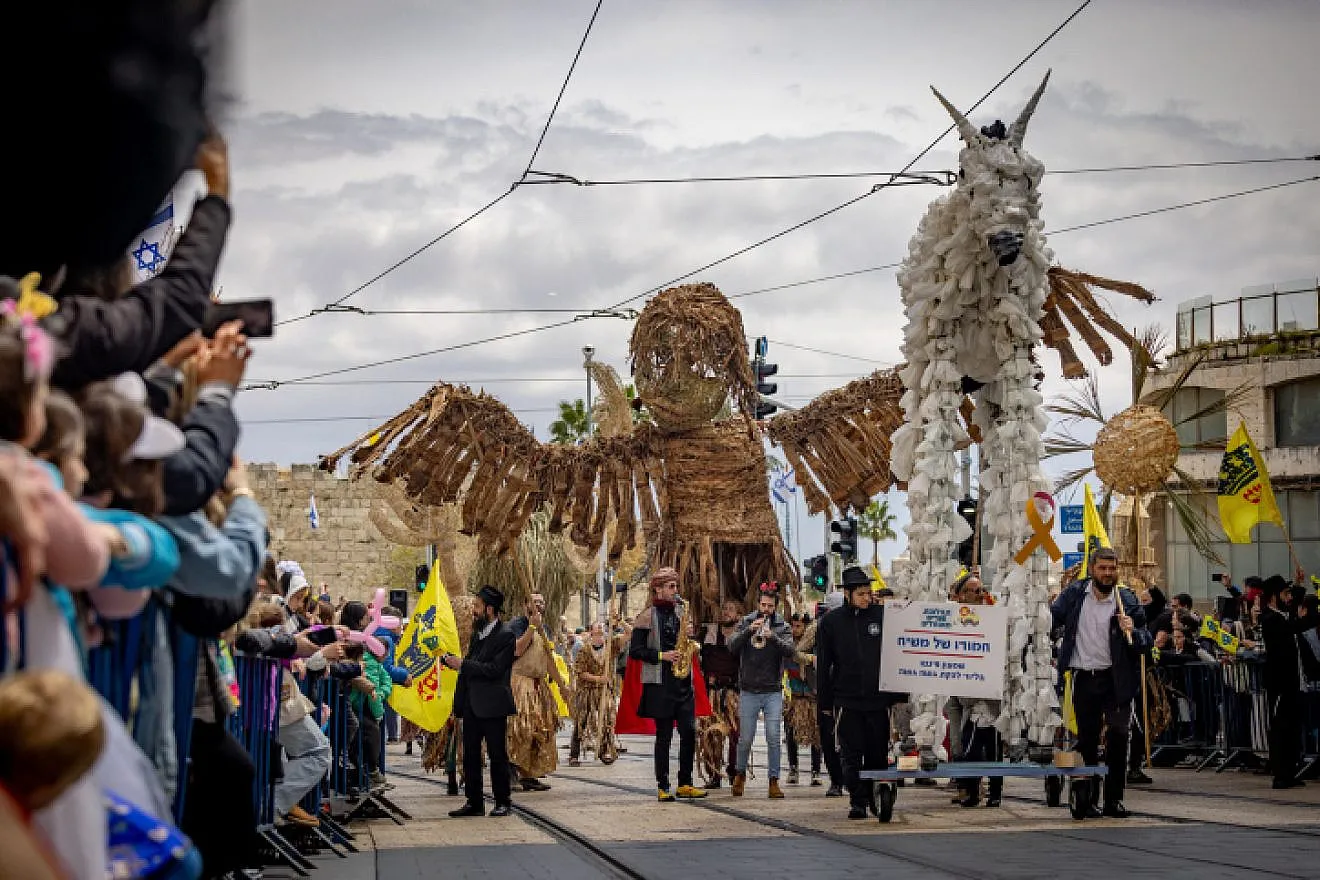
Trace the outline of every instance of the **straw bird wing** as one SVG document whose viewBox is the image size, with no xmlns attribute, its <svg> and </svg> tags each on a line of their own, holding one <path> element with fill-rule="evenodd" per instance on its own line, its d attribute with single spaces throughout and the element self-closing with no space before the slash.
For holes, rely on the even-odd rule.
<svg viewBox="0 0 1320 880">
<path fill-rule="evenodd" d="M 882 370 L 825 393 L 794 412 L 779 415 L 767 422 L 770 439 L 782 448 L 812 514 L 849 504 L 864 508 L 872 497 L 888 490 L 895 482 L 890 468 L 891 435 L 904 421 L 900 403 L 903 387 L 897 368 Z"/>
<path fill-rule="evenodd" d="M 321 460 L 321 468 L 334 471 L 346 456 L 352 478 L 370 476 L 379 482 L 400 487 L 410 500 L 423 508 L 454 504 L 460 511 L 460 533 L 478 537 L 481 552 L 502 555 L 510 551 L 532 513 L 547 505 L 551 512 L 550 529 L 558 533 L 567 523 L 573 543 L 593 551 L 599 549 L 611 521 L 617 522 L 608 552 L 614 560 L 635 543 L 638 507 L 645 517 L 656 509 L 651 493 L 660 478 L 656 471 L 658 436 L 645 424 L 628 435 L 595 439 L 580 446 L 540 443 L 499 399 L 463 386 L 438 383 L 410 408 Z"/>
</svg>

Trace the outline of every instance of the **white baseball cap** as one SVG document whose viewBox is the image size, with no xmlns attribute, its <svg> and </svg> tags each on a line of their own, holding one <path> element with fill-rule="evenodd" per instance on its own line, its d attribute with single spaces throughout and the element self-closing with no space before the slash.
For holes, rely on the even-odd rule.
<svg viewBox="0 0 1320 880">
<path fill-rule="evenodd" d="M 143 407 L 146 414 L 141 432 L 126 454 L 124 461 L 141 460 L 162 460 L 185 448 L 186 438 L 178 427 L 166 420 L 151 414 L 147 402 L 147 389 L 142 377 L 135 373 L 123 373 L 112 379 L 112 387 L 118 394 Z"/>
</svg>

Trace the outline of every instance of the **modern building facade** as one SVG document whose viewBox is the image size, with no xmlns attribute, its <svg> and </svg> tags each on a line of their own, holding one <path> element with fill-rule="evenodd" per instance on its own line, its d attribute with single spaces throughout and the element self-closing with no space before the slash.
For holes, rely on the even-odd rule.
<svg viewBox="0 0 1320 880">
<path fill-rule="evenodd" d="M 1178 428 L 1183 449 L 1178 464 L 1198 485 L 1178 488 L 1206 510 L 1216 534 L 1220 534 L 1214 493 L 1225 441 L 1242 421 L 1263 455 L 1296 552 L 1308 574 L 1320 574 L 1320 280 L 1310 279 L 1248 288 L 1238 297 L 1216 301 L 1205 297 L 1179 305 L 1175 349 L 1162 370 L 1150 379 L 1148 391 L 1170 387 L 1192 357 L 1205 356 L 1168 407 L 1174 420 L 1193 416 L 1235 388 L 1244 387 L 1242 399 L 1226 413 L 1196 417 Z M 1152 506 L 1153 547 L 1164 584 L 1174 592 L 1186 592 L 1203 601 L 1225 594 L 1211 575 L 1227 569 L 1238 584 L 1248 575 L 1291 574 L 1293 567 L 1282 530 L 1269 523 L 1256 527 L 1253 544 L 1231 545 L 1225 540 L 1215 545 L 1226 566 L 1204 559 L 1192 546 L 1172 510 L 1162 503 Z"/>
</svg>

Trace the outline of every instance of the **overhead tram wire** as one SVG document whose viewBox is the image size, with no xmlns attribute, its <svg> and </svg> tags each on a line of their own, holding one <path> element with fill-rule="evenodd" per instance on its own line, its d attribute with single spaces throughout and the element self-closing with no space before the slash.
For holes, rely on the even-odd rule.
<svg viewBox="0 0 1320 880">
<path fill-rule="evenodd" d="M 562 184 L 589 187 L 713 183 L 770 182 L 897 177 L 901 172 L 885 171 L 859 171 L 855 172 L 837 172 L 719 176 L 624 178 L 594 180 L 565 174 L 550 174 L 538 172 L 544 179 L 525 182 L 533 184 Z M 1312 161 L 1320 161 L 1320 155 L 1307 156 L 1147 164 L 1046 170 L 1046 176 L 1112 173 L 1260 165 Z M 956 182 L 956 172 L 946 170 L 910 172 L 911 179 L 928 178 L 950 186 Z"/>
<path fill-rule="evenodd" d="M 581 383 L 582 376 L 560 377 L 518 377 L 423 379 L 398 379 L 334 380 L 327 381 L 313 380 L 298 383 L 297 387 L 334 387 L 412 385 L 432 386 L 442 381 L 450 385 L 463 385 L 474 387 L 497 384 L 570 384 Z M 858 377 L 856 373 L 781 373 L 776 376 L 781 379 L 854 379 Z M 261 380 L 253 380 L 249 387 L 261 389 L 268 383 Z"/>
<path fill-rule="evenodd" d="M 349 299 L 381 280 L 497 205 L 509 196 L 524 182 L 544 142 L 604 0 L 598 1 L 545 123 L 541 131 L 530 158 L 521 178 L 510 185 L 508 189 L 469 215 L 333 302 L 298 317 L 277 322 L 276 326 L 294 323 L 321 314 L 342 311 L 339 307 Z"/>
<path fill-rule="evenodd" d="M 832 208 L 817 214 L 783 230 L 659 285 L 648 289 L 616 303 L 612 308 L 618 308 L 660 291 L 700 273 L 737 258 L 753 250 L 845 209 L 893 185 L 894 180 L 910 171 L 917 163 L 936 147 L 941 140 L 956 128 L 956 124 L 951 124 L 933 140 L 887 182 L 878 183 L 869 190 Z M 979 99 L 969 107 L 966 113 L 972 113 L 987 100 L 1013 75 L 1024 66 L 1091 4 L 1092 0 L 1084 0 L 1081 4 L 1002 77 Z"/>
<path fill-rule="evenodd" d="M 1319 181 L 1320 175 L 1249 189 L 1075 225 L 1045 232 L 1045 236 L 1055 236 L 1205 205 Z M 366 364 L 292 380 L 278 380 L 244 386 L 250 389 L 274 389 L 286 384 L 297 384 L 309 380 L 423 357 L 567 325 L 587 317 L 621 317 L 617 314 L 602 311 L 588 316 L 578 311 L 574 319 L 482 339 L 434 350 Z M 733 295 L 729 298 L 744 297 L 854 276 L 898 267 L 901 263 L 890 263 L 789 283 Z M 775 342 L 788 347 L 801 347 L 783 342 Z M 837 354 L 832 352 L 819 352 L 826 354 Z"/>
</svg>

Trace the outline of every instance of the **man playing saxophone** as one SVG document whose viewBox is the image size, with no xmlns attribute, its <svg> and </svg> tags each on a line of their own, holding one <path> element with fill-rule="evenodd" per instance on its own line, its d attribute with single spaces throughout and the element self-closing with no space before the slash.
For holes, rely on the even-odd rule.
<svg viewBox="0 0 1320 880">
<path fill-rule="evenodd" d="M 650 579 L 651 604 L 640 613 L 635 622 L 629 650 L 630 659 L 639 662 L 642 688 L 635 715 L 655 721 L 654 766 L 660 802 L 667 802 L 679 798 L 702 798 L 707 792 L 693 785 L 696 698 L 693 681 L 692 659 L 696 645 L 689 639 L 686 631 L 691 624 L 678 597 L 678 573 L 672 568 L 661 568 Z M 679 735 L 678 790 L 671 790 L 669 772 L 670 748 L 675 725 Z"/>
</svg>

